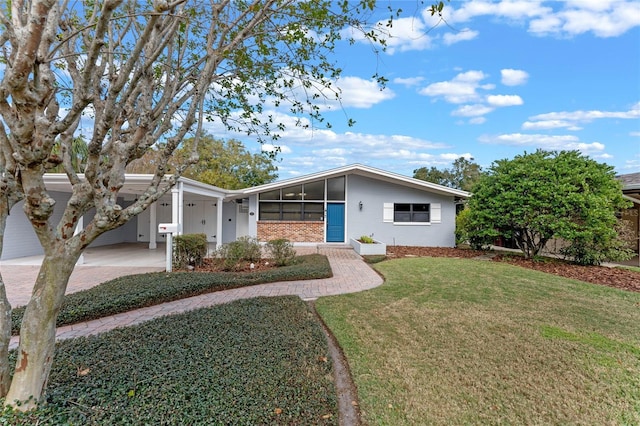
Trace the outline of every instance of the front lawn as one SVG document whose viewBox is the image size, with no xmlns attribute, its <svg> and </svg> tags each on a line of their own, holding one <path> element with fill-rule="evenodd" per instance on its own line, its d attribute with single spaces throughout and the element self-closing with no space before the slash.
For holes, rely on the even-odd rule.
<svg viewBox="0 0 640 426">
<path fill-rule="evenodd" d="M 57 318 L 57 326 L 87 321 L 128 311 L 206 293 L 271 282 L 315 279 L 331 277 L 332 273 L 328 259 L 325 255 L 314 254 L 297 257 L 293 264 L 263 271 L 245 273 L 223 272 L 210 273 L 206 272 L 161 272 L 124 276 L 111 280 L 89 289 L 66 295 L 61 311 Z M 19 307 L 12 311 L 12 334 L 18 334 L 25 307 Z"/>
<path fill-rule="evenodd" d="M 164 317 L 138 326 L 115 330 L 98 336 L 61 341 L 58 345 L 48 386 L 47 403 L 40 411 L 21 417 L 0 416 L 0 424 L 79 425 L 205 425 L 288 424 L 311 425 L 338 424 L 337 402 L 332 377 L 332 369 L 325 338 L 320 326 L 305 304 L 297 296 L 244 300 L 174 316 Z"/>
<path fill-rule="evenodd" d="M 386 278 L 385 284 L 367 292 L 319 299 L 316 308 L 337 338 L 347 357 L 358 392 L 364 420 L 369 424 L 552 424 L 640 424 L 640 294 L 580 282 L 506 264 L 473 260 L 438 258 L 411 258 L 383 262 L 374 265 Z"/>
</svg>

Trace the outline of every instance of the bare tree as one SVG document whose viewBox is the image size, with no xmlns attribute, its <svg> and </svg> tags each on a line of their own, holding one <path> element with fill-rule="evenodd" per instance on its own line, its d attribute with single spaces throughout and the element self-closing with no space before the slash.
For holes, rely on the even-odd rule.
<svg viewBox="0 0 640 426">
<path fill-rule="evenodd" d="M 192 163 L 197 160 L 197 142 L 204 120 L 214 120 L 228 127 L 275 137 L 282 125 L 261 117 L 266 102 L 289 106 L 293 114 L 308 114 L 321 123 L 320 110 L 314 103 L 319 93 L 339 94 L 330 84 L 341 72 L 328 55 L 347 27 L 356 28 L 368 39 L 377 41 L 379 33 L 364 26 L 376 1 L 345 2 L 290 0 L 154 0 L 146 2 L 131 0 L 14 0 L 0 5 L 0 16 L 3 70 L 0 85 L 0 172 L 0 254 L 8 214 L 15 205 L 24 199 L 24 210 L 44 250 L 44 258 L 21 327 L 17 361 L 12 381 L 8 361 L 11 308 L 6 296 L 4 280 L 0 277 L 0 396 L 6 396 L 6 403 L 24 411 L 35 406 L 43 395 L 54 354 L 55 324 L 70 274 L 83 250 L 103 233 L 123 225 L 161 197 L 173 185 L 184 170 L 180 167 L 170 176 L 165 176 L 166 164 L 185 136 L 194 138 Z M 132 205 L 121 207 L 117 197 L 124 183 L 126 165 L 160 141 L 163 145 L 151 183 Z M 62 167 L 73 190 L 59 222 L 51 222 L 55 201 L 45 188 L 44 173 L 56 166 Z M 90 115 L 94 126 L 86 136 L 88 152 L 82 175 L 74 171 L 73 144 L 84 114 Z M 93 207 L 96 215 L 78 233 L 74 232 L 80 218 Z"/>
</svg>

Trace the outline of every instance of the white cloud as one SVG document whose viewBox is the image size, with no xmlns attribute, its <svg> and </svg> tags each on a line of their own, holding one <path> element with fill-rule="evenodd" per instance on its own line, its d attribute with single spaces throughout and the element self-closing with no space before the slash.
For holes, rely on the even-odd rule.
<svg viewBox="0 0 640 426">
<path fill-rule="evenodd" d="M 335 157 L 338 156 L 342 157 L 349 154 L 351 152 L 350 151 L 343 148 L 328 148 L 330 149 L 313 150 L 312 152 L 313 154 L 324 158 L 325 157 L 331 156 Z"/>
<path fill-rule="evenodd" d="M 432 38 L 427 34 L 428 28 L 423 20 L 419 17 L 394 18 L 392 27 L 387 27 L 387 21 L 381 21 L 376 24 L 376 30 L 386 37 L 387 53 L 391 55 L 397 52 L 416 51 L 420 51 L 430 48 L 432 44 Z"/>
<path fill-rule="evenodd" d="M 581 130 L 580 123 L 588 123 L 598 119 L 636 119 L 640 118 L 640 102 L 638 102 L 627 111 L 609 111 L 591 110 L 587 111 L 581 110 L 568 112 L 566 111 L 546 113 L 533 116 L 522 125 L 523 129 L 537 129 L 566 128 L 570 130 Z"/>
<path fill-rule="evenodd" d="M 444 44 L 448 46 L 462 41 L 467 41 L 476 39 L 480 32 L 466 28 L 458 32 L 452 33 L 448 33 L 444 34 L 443 39 Z"/>
<path fill-rule="evenodd" d="M 486 122 L 486 118 L 484 117 L 475 117 L 469 120 L 469 124 L 473 124 L 477 125 L 482 124 Z"/>
<path fill-rule="evenodd" d="M 465 105 L 460 107 L 453 111 L 451 115 L 455 116 L 472 117 L 481 116 L 493 112 L 494 108 L 481 104 L 475 104 L 473 105 Z"/>
<path fill-rule="evenodd" d="M 502 80 L 502 84 L 509 86 L 513 86 L 525 84 L 529 76 L 528 73 L 522 70 L 510 69 L 502 69 L 501 72 Z"/>
<path fill-rule="evenodd" d="M 563 37 L 571 37 L 582 34 L 591 33 L 598 37 L 616 37 L 640 25 L 640 3 L 635 0 L 573 0 L 562 2 L 545 2 L 538 0 L 504 0 L 497 2 L 485 0 L 463 2 L 459 8 L 451 7 L 445 8 L 444 16 L 449 24 L 466 23 L 477 17 L 489 16 L 511 23 L 528 26 L 528 31 L 534 34 L 542 36 L 549 35 Z"/>
<path fill-rule="evenodd" d="M 452 153 L 444 153 L 446 154 L 441 154 L 437 157 L 447 160 L 452 161 L 456 160 L 461 157 L 462 157 L 468 160 L 473 159 L 473 155 L 469 153 L 460 154 Z"/>
<path fill-rule="evenodd" d="M 480 88 L 480 82 L 488 76 L 481 71 L 477 71 L 473 70 L 465 72 L 459 74 L 451 80 L 431 84 L 419 91 L 420 94 L 433 97 L 443 97 L 447 102 L 454 103 L 461 103 L 477 101 L 481 98 L 476 91 Z"/>
<path fill-rule="evenodd" d="M 634 132 L 630 132 L 630 136 L 636 137 L 640 137 L 640 131 L 632 131 Z"/>
<path fill-rule="evenodd" d="M 382 89 L 377 82 L 356 77 L 344 77 L 339 79 L 336 83 L 341 92 L 342 106 L 367 109 L 377 104 L 395 97 L 395 93 L 389 88 Z"/>
<path fill-rule="evenodd" d="M 288 146 L 284 145 L 276 145 L 265 143 L 261 145 L 261 150 L 264 152 L 274 152 L 278 151 L 282 154 L 289 154 L 293 152 Z"/>
<path fill-rule="evenodd" d="M 511 133 L 513 134 L 489 135 L 483 135 L 478 140 L 483 143 L 490 144 L 524 147 L 528 146 L 548 150 L 578 150 L 586 154 L 593 154 L 602 155 L 605 148 L 604 144 L 598 142 L 586 143 L 580 141 L 579 138 L 573 135 L 551 135 L 533 134 Z"/>
<path fill-rule="evenodd" d="M 410 77 L 406 78 L 397 78 L 393 79 L 393 83 L 401 85 L 408 87 L 412 87 L 417 86 L 425 79 L 422 77 Z"/>
<path fill-rule="evenodd" d="M 445 9 L 445 19 L 451 24 L 467 22 L 476 17 L 483 16 L 493 16 L 506 19 L 510 21 L 519 21 L 530 18 L 547 15 L 552 12 L 551 8 L 542 6 L 542 1 L 524 0 L 515 1 L 509 0 L 498 2 L 484 0 L 470 1 L 462 3 L 462 7 Z"/>
<path fill-rule="evenodd" d="M 583 129 L 576 126 L 569 121 L 563 120 L 546 120 L 544 121 L 540 121 L 534 122 L 528 121 L 522 124 L 522 128 L 525 130 L 542 130 L 558 128 L 566 128 L 575 131 Z"/>
<path fill-rule="evenodd" d="M 620 36 L 631 29 L 640 25 L 640 3 L 624 1 L 604 1 L 600 2 L 586 1 L 566 2 L 563 9 L 553 14 L 541 17 L 532 21 L 529 30 L 534 33 L 541 35 L 547 35 L 574 36 L 590 32 L 596 36 L 604 38 Z"/>
<path fill-rule="evenodd" d="M 497 107 L 503 107 L 521 105 L 524 103 L 521 97 L 517 95 L 488 95 L 487 100 L 488 104 Z"/>
</svg>

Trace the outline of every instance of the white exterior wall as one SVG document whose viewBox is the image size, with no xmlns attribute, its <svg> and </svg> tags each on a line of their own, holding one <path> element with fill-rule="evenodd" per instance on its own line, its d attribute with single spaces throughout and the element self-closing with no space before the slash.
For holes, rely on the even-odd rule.
<svg viewBox="0 0 640 426">
<path fill-rule="evenodd" d="M 453 247 L 455 243 L 455 205 L 453 196 L 444 196 L 423 190 L 414 189 L 404 186 L 364 177 L 357 175 L 349 175 L 347 181 L 347 189 L 348 199 L 346 208 L 347 232 L 347 240 L 373 234 L 373 238 L 389 245 L 427 246 L 434 247 Z M 428 224 L 397 224 L 383 221 L 384 203 L 428 203 L 441 205 L 441 222 Z M 358 208 L 361 201 L 363 205 L 362 211 Z"/>
<path fill-rule="evenodd" d="M 7 220 L 4 239 L 4 248 L 1 259 L 4 260 L 22 257 L 41 255 L 44 253 L 39 241 L 31 225 L 23 211 L 23 202 L 19 202 L 12 210 Z M 121 227 L 106 233 L 97 238 L 91 245 L 93 247 L 98 246 L 115 244 L 135 241 L 136 233 L 136 220 L 134 219 L 128 223 Z M 69 198 L 71 194 L 59 192 L 50 192 L 50 194 L 56 201 L 53 214 L 50 220 L 51 223 L 57 224 L 61 218 Z M 84 221 L 85 227 L 90 221 L 94 215 L 95 210 L 91 210 L 84 217 Z M 118 201 L 124 203 L 123 199 Z"/>
</svg>

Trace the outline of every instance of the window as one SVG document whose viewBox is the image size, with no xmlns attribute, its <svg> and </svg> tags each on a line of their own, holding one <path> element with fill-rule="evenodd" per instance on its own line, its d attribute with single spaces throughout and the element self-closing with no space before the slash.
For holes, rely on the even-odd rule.
<svg viewBox="0 0 640 426">
<path fill-rule="evenodd" d="M 324 196 L 325 184 L 324 180 L 312 182 L 304 184 L 304 200 L 324 200 Z"/>
<path fill-rule="evenodd" d="M 325 202 L 329 201 L 336 202 L 341 202 L 345 200 L 345 190 L 346 176 L 340 176 L 329 179 L 325 179 L 290 186 L 283 188 L 268 191 L 258 194 L 258 220 L 263 221 L 323 221 L 325 213 Z"/>
<path fill-rule="evenodd" d="M 302 185 L 296 185 L 291 187 L 283 188 L 282 191 L 282 200 L 302 200 Z"/>
<path fill-rule="evenodd" d="M 322 221 L 324 216 L 324 203 L 282 202 L 261 202 L 259 206 L 259 220 L 268 221 Z"/>
<path fill-rule="evenodd" d="M 345 176 L 335 178 L 329 179 L 327 181 L 327 200 L 345 200 Z"/>
<path fill-rule="evenodd" d="M 394 204 L 394 222 L 429 222 L 429 204 Z"/>
<path fill-rule="evenodd" d="M 281 203 L 273 202 L 261 202 L 259 206 L 259 216 L 260 220 L 280 220 L 280 207 Z"/>
<path fill-rule="evenodd" d="M 278 189 L 279 190 L 274 190 L 262 193 L 259 195 L 259 199 L 262 200 L 280 200 L 280 190 Z"/>
<path fill-rule="evenodd" d="M 238 205 L 238 213 L 247 214 L 249 211 L 249 199 L 247 198 L 243 198 Z"/>
</svg>

